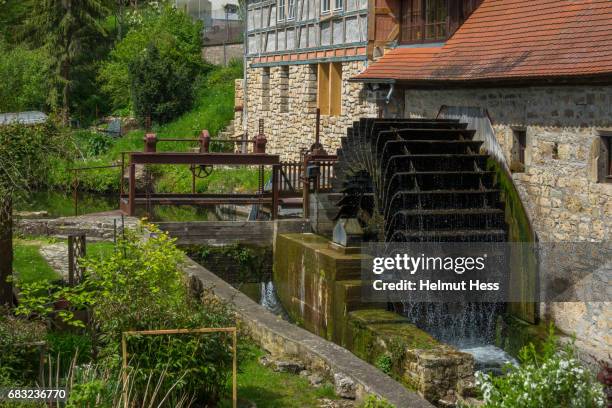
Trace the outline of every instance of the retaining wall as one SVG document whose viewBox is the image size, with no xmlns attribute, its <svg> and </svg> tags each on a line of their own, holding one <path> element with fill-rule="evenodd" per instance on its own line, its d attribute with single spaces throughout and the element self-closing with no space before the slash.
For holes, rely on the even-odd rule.
<svg viewBox="0 0 612 408">
<path fill-rule="evenodd" d="M 322 372 L 332 378 L 352 381 L 357 399 L 363 399 L 369 394 L 374 394 L 384 398 L 399 408 L 434 408 L 430 403 L 415 393 L 410 391 L 376 368 L 365 362 L 347 350 L 274 315 L 239 291 L 208 270 L 187 258 L 184 270 L 191 280 L 191 286 L 195 291 L 210 287 L 217 297 L 232 304 L 242 325 L 259 345 L 276 357 L 287 357 L 301 360 L 311 371 Z"/>
</svg>

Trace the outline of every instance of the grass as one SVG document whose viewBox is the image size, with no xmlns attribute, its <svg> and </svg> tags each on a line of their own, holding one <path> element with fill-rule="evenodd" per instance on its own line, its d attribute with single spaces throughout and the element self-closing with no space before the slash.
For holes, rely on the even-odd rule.
<svg viewBox="0 0 612 408">
<path fill-rule="evenodd" d="M 115 250 L 115 246 L 113 242 L 100 241 L 102 242 L 94 242 L 88 243 L 86 249 L 87 253 L 87 257 L 92 258 L 102 259 L 112 254 Z"/>
<path fill-rule="evenodd" d="M 243 346 L 248 348 L 247 355 L 241 363 L 237 381 L 238 385 L 238 400 L 247 400 L 255 403 L 258 408 L 274 408 L 297 407 L 309 408 L 320 407 L 320 398 L 338 399 L 331 384 L 327 383 L 319 388 L 312 387 L 306 377 L 292 374 L 275 372 L 270 368 L 261 365 L 258 360 L 264 353 L 253 345 Z M 219 404 L 220 408 L 226 408 L 231 407 L 231 401 L 227 400 Z M 228 392 L 231 396 L 231 388 L 228 387 Z"/>
<path fill-rule="evenodd" d="M 44 280 L 50 281 L 59 279 L 60 275 L 52 268 L 42 256 L 39 251 L 40 246 L 43 242 L 35 240 L 15 240 L 14 245 L 14 255 L 13 266 L 15 274 L 21 282 L 30 283 L 37 281 Z"/>
<path fill-rule="evenodd" d="M 234 115 L 234 80 L 242 77 L 242 65 L 237 62 L 226 67 L 214 67 L 196 86 L 194 106 L 191 110 L 170 123 L 153 126 L 152 132 L 156 133 L 159 138 L 195 138 L 203 129 L 207 129 L 213 138 L 228 125 Z M 132 151 L 142 151 L 144 130 L 135 130 L 121 138 L 110 141 L 110 145 L 104 153 L 96 155 L 88 155 L 87 141 L 92 137 L 90 132 L 78 131 L 73 134 L 74 143 L 80 153 L 80 159 L 73 162 L 57 159 L 50 176 L 51 185 L 69 191 L 73 176 L 68 169 L 72 167 L 81 167 L 100 166 L 118 163 L 121 157 L 121 152 Z M 80 172 L 80 186 L 84 190 L 100 192 L 117 192 L 119 174 L 116 168 Z M 184 166 L 160 166 L 159 182 L 162 188 L 171 185 L 182 189 L 174 192 L 187 192 L 191 190 L 190 171 Z M 256 184 L 257 174 L 255 168 L 245 176 L 244 169 L 216 170 L 220 174 L 229 174 L 231 179 L 244 180 L 247 185 Z M 157 145 L 158 151 L 186 151 L 198 144 L 194 142 L 162 142 Z M 205 183 L 200 183 L 199 188 L 204 188 Z"/>
<path fill-rule="evenodd" d="M 51 281 L 56 280 L 61 278 L 60 274 L 51 267 L 40 253 L 40 247 L 43 245 L 58 242 L 66 244 L 65 240 L 56 240 L 45 237 L 37 237 L 25 239 L 15 239 L 13 248 L 14 252 L 14 257 L 13 266 L 15 274 L 20 281 L 24 283 L 30 283 L 43 280 Z M 87 244 L 87 253 L 88 257 L 103 258 L 111 254 L 114 249 L 114 244 L 111 242 L 91 242 Z"/>
</svg>

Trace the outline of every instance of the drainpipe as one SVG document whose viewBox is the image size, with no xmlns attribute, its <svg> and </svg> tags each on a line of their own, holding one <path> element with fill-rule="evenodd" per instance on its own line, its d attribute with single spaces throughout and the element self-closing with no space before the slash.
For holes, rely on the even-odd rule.
<svg viewBox="0 0 612 408">
<path fill-rule="evenodd" d="M 242 112 L 243 130 L 241 149 L 242 154 L 246 154 L 248 150 L 246 140 L 247 142 L 248 116 L 248 86 L 247 75 L 248 69 L 247 65 L 248 45 L 248 0 L 243 3 L 245 8 L 244 13 L 244 32 L 243 39 L 244 43 L 243 60 L 243 108 Z"/>
<path fill-rule="evenodd" d="M 389 91 L 385 99 L 385 103 L 388 104 L 389 104 L 390 101 L 393 93 L 394 91 L 394 83 L 390 83 Z"/>
</svg>

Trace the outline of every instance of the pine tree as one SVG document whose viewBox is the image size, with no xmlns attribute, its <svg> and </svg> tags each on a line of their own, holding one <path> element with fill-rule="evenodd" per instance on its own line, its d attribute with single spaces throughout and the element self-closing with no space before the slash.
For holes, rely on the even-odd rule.
<svg viewBox="0 0 612 408">
<path fill-rule="evenodd" d="M 91 36 L 107 35 L 100 22 L 108 12 L 105 0 L 41 0 L 36 2 L 34 7 L 25 25 L 25 35 L 36 45 L 45 46 L 53 59 L 53 65 L 55 69 L 58 86 L 61 91 L 62 121 L 65 126 L 69 123 L 70 112 L 71 72 L 74 62 L 83 52 L 83 42 Z"/>
</svg>

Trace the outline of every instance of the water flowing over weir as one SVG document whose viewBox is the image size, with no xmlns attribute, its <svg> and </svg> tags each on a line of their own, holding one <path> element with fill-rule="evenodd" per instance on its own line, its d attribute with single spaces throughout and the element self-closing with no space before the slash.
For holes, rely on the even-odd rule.
<svg viewBox="0 0 612 408">
<path fill-rule="evenodd" d="M 482 154 L 483 140 L 474 140 L 475 130 L 467 129 L 467 124 L 455 119 L 361 119 L 348 129 L 339 152 L 335 172 L 334 189 L 341 194 L 337 218 L 356 218 L 364 230 L 363 241 L 420 243 L 435 242 L 465 243 L 474 242 L 505 242 L 507 238 L 507 227 L 504 216 L 504 204 L 501 199 L 495 173 L 487 169 L 488 154 Z M 412 303 L 408 297 L 404 302 L 390 306 L 439 340 L 461 348 L 467 348 L 493 343 L 496 319 L 503 305 L 494 303 Z"/>
</svg>

